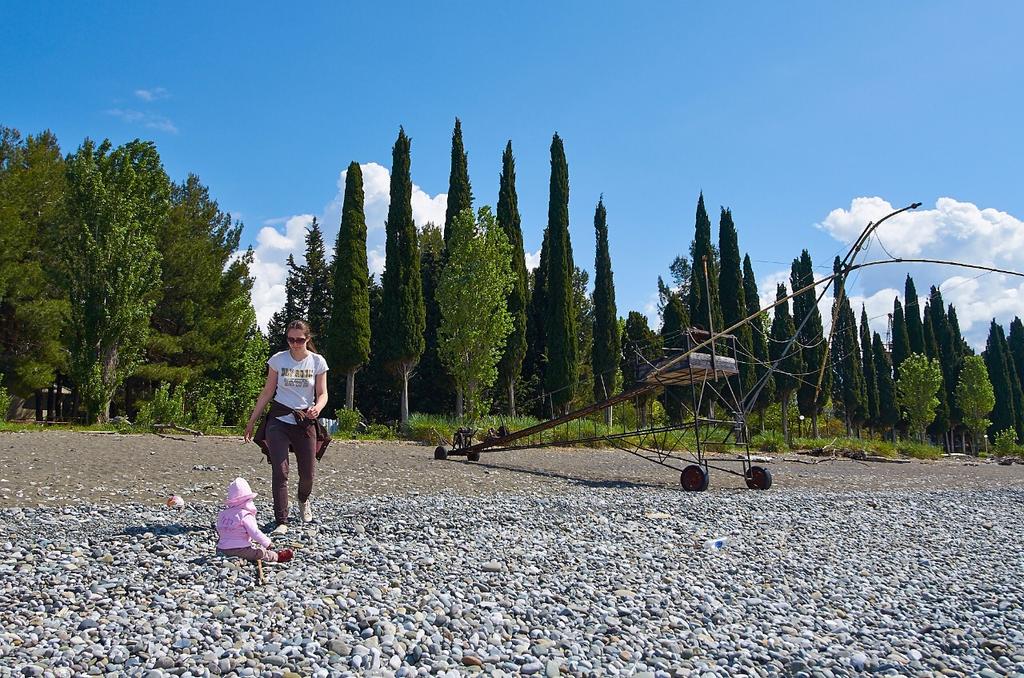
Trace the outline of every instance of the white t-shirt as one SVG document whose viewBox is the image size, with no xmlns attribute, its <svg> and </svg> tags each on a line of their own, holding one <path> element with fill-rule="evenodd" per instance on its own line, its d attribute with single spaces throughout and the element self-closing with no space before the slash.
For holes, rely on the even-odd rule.
<svg viewBox="0 0 1024 678">
<path fill-rule="evenodd" d="M 321 355 L 310 352 L 303 360 L 295 361 L 287 349 L 273 355 L 267 362 L 268 366 L 276 371 L 278 376 L 275 399 L 282 404 L 297 410 L 304 410 L 316 403 L 315 380 L 317 375 L 327 372 L 329 368 L 325 360 Z M 285 415 L 277 418 L 281 421 L 292 424 L 296 423 L 293 415 Z"/>
</svg>

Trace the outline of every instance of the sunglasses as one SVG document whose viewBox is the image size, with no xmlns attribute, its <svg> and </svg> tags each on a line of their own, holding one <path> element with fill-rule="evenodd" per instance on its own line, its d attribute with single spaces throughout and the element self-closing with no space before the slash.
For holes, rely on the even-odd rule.
<svg viewBox="0 0 1024 678">
<path fill-rule="evenodd" d="M 286 341 L 290 344 L 303 344 L 308 340 L 304 337 L 293 337 L 289 336 Z"/>
</svg>

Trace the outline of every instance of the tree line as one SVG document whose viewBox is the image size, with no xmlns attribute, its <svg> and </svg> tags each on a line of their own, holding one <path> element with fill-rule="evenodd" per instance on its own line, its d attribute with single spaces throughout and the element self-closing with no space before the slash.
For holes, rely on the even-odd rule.
<svg viewBox="0 0 1024 678">
<path fill-rule="evenodd" d="M 328 259 L 321 225 L 315 219 L 307 231 L 302 264 L 289 255 L 284 305 L 261 334 L 250 300 L 252 251 L 237 255 L 242 225 L 223 212 L 194 174 L 178 185 L 167 177 L 153 143 L 137 140 L 116 148 L 88 140 L 65 157 L 49 131 L 23 139 L 14 129 L 0 128 L 0 317 L 4 326 L 0 359 L 6 387 L 19 396 L 66 385 L 73 389 L 67 416 L 80 409 L 88 420 L 102 419 L 114 412 L 132 414 L 161 382 L 186 391 L 189 410 L 231 425 L 259 390 L 268 353 L 283 348 L 284 327 L 290 319 L 305 318 L 333 370 L 331 407 L 357 408 L 368 420 L 408 422 L 410 411 L 477 416 L 491 412 L 551 417 L 631 387 L 636 358 L 655 361 L 665 349 L 681 348 L 687 327 L 719 330 L 755 313 L 759 319 L 736 330 L 738 373 L 734 386 L 763 424 L 767 407 L 781 405 L 780 428 L 788 439 L 793 404 L 817 437 L 820 417 L 839 418 L 849 434 L 928 435 L 952 448 L 958 436 L 1009 430 L 1024 436 L 1024 325 L 1015 318 L 1008 334 L 993 320 L 985 351 L 978 357 L 962 338 L 955 310 L 933 286 L 922 308 L 910 275 L 902 299 L 894 299 L 891 337 L 872 332 L 863 306 L 858 323 L 841 275 L 836 278 L 829 343 L 814 289 L 809 289 L 763 313 L 749 253 L 741 258 L 736 225 L 728 207 L 720 210 L 716 243 L 702 193 L 698 198 L 691 246 L 671 262 L 669 282 L 658 278 L 660 327 L 653 328 L 641 312 L 618 315 L 609 246 L 608 209 L 600 196 L 593 213 L 596 244 L 593 292 L 588 273 L 574 262 L 569 226 L 569 174 L 563 140 L 555 133 L 550 148 L 549 207 L 537 269 L 526 268 L 511 140 L 503 151 L 495 210 L 475 206 L 460 121 L 455 119 L 445 223 L 416 227 L 412 217 L 411 140 L 402 128 L 394 142 L 383 276 L 368 274 L 362 174 L 357 161 L 349 165 L 334 252 Z M 688 416 L 681 397 L 670 387 L 636 403 L 641 424 L 655 405 L 672 422 Z M 814 265 L 806 249 L 792 262 L 789 290 L 803 290 L 814 281 Z M 787 285 L 778 284 L 777 300 L 787 297 Z"/>
</svg>

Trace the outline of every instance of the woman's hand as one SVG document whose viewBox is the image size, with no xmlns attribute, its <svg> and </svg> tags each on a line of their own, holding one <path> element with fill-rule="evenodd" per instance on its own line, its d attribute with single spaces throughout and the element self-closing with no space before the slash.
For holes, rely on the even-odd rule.
<svg viewBox="0 0 1024 678">
<path fill-rule="evenodd" d="M 253 438 L 254 422 L 250 421 L 247 425 L 245 429 L 244 436 L 244 442 L 249 443 Z"/>
<path fill-rule="evenodd" d="M 305 410 L 305 414 L 308 419 L 317 419 L 320 412 L 320 408 L 315 405 L 310 407 Z"/>
</svg>

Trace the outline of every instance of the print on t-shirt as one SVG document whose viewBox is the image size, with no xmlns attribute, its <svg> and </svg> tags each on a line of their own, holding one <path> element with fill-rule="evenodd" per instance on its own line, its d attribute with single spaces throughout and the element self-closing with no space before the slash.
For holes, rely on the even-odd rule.
<svg viewBox="0 0 1024 678">
<path fill-rule="evenodd" d="M 314 378 L 314 373 L 312 369 L 297 369 L 281 367 L 279 379 L 282 380 L 285 386 L 299 388 L 309 385 L 310 380 Z"/>
</svg>

